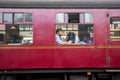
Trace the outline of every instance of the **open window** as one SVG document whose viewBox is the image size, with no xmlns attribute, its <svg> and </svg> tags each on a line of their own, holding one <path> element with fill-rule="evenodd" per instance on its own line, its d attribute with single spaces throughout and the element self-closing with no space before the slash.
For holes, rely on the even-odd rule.
<svg viewBox="0 0 120 80">
<path fill-rule="evenodd" d="M 68 23 L 79 23 L 79 13 L 68 13 Z"/>
<path fill-rule="evenodd" d="M 72 41 L 72 44 L 91 44 L 93 43 L 94 33 L 93 17 L 94 16 L 90 13 L 58 13 L 56 16 L 56 31 L 60 29 L 62 30 L 62 33 L 61 34 L 57 33 L 56 34 L 57 38 L 56 36 L 56 43 L 58 44 L 62 44 L 59 42 L 67 42 Z M 59 36 L 61 37 L 58 37 Z M 61 39 L 58 39 L 59 38 Z"/>
</svg>

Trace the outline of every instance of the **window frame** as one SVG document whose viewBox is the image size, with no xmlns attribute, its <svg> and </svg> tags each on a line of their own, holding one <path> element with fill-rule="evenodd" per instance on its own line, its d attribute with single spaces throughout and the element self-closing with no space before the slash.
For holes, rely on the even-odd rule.
<svg viewBox="0 0 120 80">
<path fill-rule="evenodd" d="M 13 15 L 14 16 L 12 12 L 3 12 L 3 21 L 2 19 L 3 22 L 1 23 L 6 24 L 12 24 L 13 22 Z M 5 15 L 4 17 L 5 13 L 11 13 L 12 15 L 12 20 L 11 18 L 12 21 L 10 22 L 6 22 L 4 21 Z"/>
<path fill-rule="evenodd" d="M 1 22 L 0 23 L 4 22 L 3 21 L 3 14 L 4 13 L 0 12 L 1 14 L 0 18 L 1 16 Z"/>
<path fill-rule="evenodd" d="M 33 13 L 31 12 L 0 12 L 2 15 L 2 22 L 0 22 L 0 25 L 28 25 L 32 25 L 32 29 L 30 30 L 27 31 L 32 31 L 32 36 L 34 32 L 33 31 Z M 19 13 L 17 14 L 22 13 L 23 21 L 24 22 L 15 22 L 14 19 L 15 13 Z M 4 16 L 5 18 L 4 14 L 5 14 L 8 13 L 12 14 L 12 22 L 4 22 Z M 25 14 L 28 13 L 32 14 L 31 17 L 32 18 L 31 22 L 25 22 Z M 0 44 L 1 45 L 7 45 L 5 46 L 14 45 L 29 45 L 28 44 L 24 44 L 20 43 L 22 44 L 14 43 L 16 44 Z M 32 38 L 32 43 L 29 44 L 30 45 L 32 45 L 34 42 L 33 35 Z M 6 33 L 6 28 L 5 30 L 5 35 Z M 7 26 L 5 26 L 5 27 L 6 27 Z"/>
<path fill-rule="evenodd" d="M 120 41 L 120 36 L 119 34 L 119 38 L 115 37 L 112 38 L 111 33 L 112 32 L 116 31 L 120 31 L 120 27 L 119 29 L 113 29 L 112 24 L 114 25 L 116 24 L 112 22 L 112 18 L 119 18 L 120 20 L 120 16 L 114 16 L 110 17 L 110 18 L 109 31 L 109 39 L 113 41 Z M 118 24 L 120 25 L 120 22 L 115 23 Z M 112 28 L 112 29 L 111 30 L 111 28 Z"/>
<path fill-rule="evenodd" d="M 63 13 L 64 15 L 64 22 L 62 23 L 63 22 L 58 22 L 54 21 L 56 22 L 55 25 L 55 31 L 56 29 L 56 25 L 66 25 L 70 24 L 75 25 L 73 24 L 82 25 L 82 24 L 85 25 L 83 24 L 87 25 L 88 24 L 93 25 L 93 42 L 90 44 L 58 44 L 55 42 L 56 45 L 75 45 L 84 46 L 91 45 L 95 44 L 95 34 L 94 36 L 95 30 L 94 23 L 94 17 L 93 13 L 89 12 L 59 12 L 57 13 L 56 14 L 56 15 L 60 13 Z M 79 13 L 79 17 L 80 19 L 80 14 L 83 14 L 84 16 L 84 22 L 82 23 L 81 24 L 80 20 L 79 18 L 79 23 L 68 23 L 70 22 L 66 21 L 65 17 L 67 17 L 65 15 L 70 13 Z M 85 13 L 88 13 L 92 15 L 92 19 L 93 21 L 91 22 L 85 22 Z M 63 31 L 64 31 L 64 30 L 63 29 Z"/>
<path fill-rule="evenodd" d="M 22 12 L 14 12 L 13 15 L 13 23 L 20 23 L 26 22 L 24 20 L 24 13 Z M 15 20 L 15 14 L 22 14 L 22 21 L 21 22 L 17 21 L 17 22 Z"/>
</svg>

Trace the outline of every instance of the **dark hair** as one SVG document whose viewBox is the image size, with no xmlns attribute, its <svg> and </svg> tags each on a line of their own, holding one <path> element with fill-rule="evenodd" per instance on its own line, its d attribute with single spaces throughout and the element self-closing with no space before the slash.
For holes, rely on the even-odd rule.
<svg viewBox="0 0 120 80">
<path fill-rule="evenodd" d="M 56 34 L 61 31 L 63 30 L 61 29 L 57 29 L 56 32 Z"/>
<path fill-rule="evenodd" d="M 87 32 L 84 36 L 87 38 L 90 38 L 90 34 L 88 33 Z"/>
<path fill-rule="evenodd" d="M 73 42 L 71 43 L 75 43 L 75 34 L 73 32 L 69 32 L 67 36 L 67 41 L 71 40 Z"/>
<path fill-rule="evenodd" d="M 84 34 L 79 34 L 79 36 L 78 36 L 80 40 L 80 41 L 84 41 L 84 38 L 90 38 L 90 34 L 88 33 L 82 33 Z"/>
</svg>

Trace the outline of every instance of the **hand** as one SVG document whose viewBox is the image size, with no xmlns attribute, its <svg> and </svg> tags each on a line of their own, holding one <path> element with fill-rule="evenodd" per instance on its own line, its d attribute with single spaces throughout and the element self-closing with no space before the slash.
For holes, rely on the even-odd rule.
<svg viewBox="0 0 120 80">
<path fill-rule="evenodd" d="M 73 42 L 71 40 L 67 42 L 70 44 Z"/>
</svg>

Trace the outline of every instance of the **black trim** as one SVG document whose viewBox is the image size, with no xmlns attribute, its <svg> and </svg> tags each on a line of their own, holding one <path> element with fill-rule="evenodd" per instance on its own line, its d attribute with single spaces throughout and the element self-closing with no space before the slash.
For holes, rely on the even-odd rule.
<svg viewBox="0 0 120 80">
<path fill-rule="evenodd" d="M 34 69 L 30 70 L 24 69 L 23 70 L 21 69 L 19 70 L 2 70 L 1 69 L 0 74 L 15 74 L 24 73 L 22 74 L 29 73 L 73 73 L 86 72 L 105 72 L 105 69 Z"/>
</svg>

